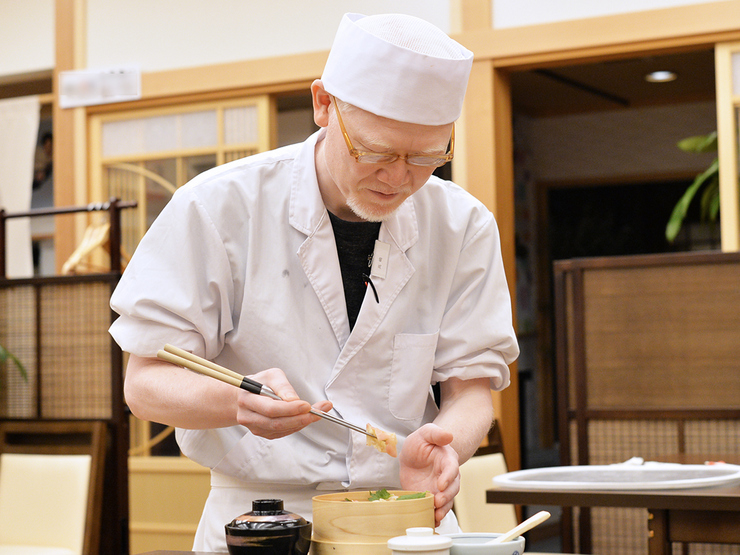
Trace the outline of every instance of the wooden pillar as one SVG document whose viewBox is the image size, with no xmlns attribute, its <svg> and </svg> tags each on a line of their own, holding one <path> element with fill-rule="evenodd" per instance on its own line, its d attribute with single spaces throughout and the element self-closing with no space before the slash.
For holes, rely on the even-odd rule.
<svg viewBox="0 0 740 555">
<path fill-rule="evenodd" d="M 492 161 L 494 169 L 493 194 L 495 201 L 494 210 L 501 236 L 501 246 L 506 275 L 510 293 L 515 330 L 516 328 L 516 274 L 514 181 L 512 117 L 509 75 L 493 67 L 493 108 L 494 146 L 492 154 Z M 499 394 L 501 406 L 498 412 L 501 416 L 507 461 L 510 469 L 515 470 L 521 468 L 521 458 L 519 392 L 517 364 L 511 364 L 511 386 Z"/>
<path fill-rule="evenodd" d="M 457 33 L 463 31 L 470 31 L 478 29 L 487 29 L 491 27 L 492 15 L 492 4 L 491 0 L 451 0 L 451 33 Z"/>
<path fill-rule="evenodd" d="M 87 204 L 86 169 L 86 108 L 59 109 L 59 73 L 63 71 L 86 68 L 86 0 L 55 0 L 55 66 L 53 74 L 53 113 L 54 205 L 60 207 Z M 85 221 L 83 216 L 55 217 L 55 263 L 58 274 L 63 264 L 76 248 L 77 238 L 82 236 L 79 226 L 84 231 Z"/>
<path fill-rule="evenodd" d="M 458 134 L 461 138 L 461 148 L 456 155 L 453 178 L 481 201 L 494 213 L 500 230 L 503 259 L 512 302 L 515 307 L 515 263 L 513 147 L 509 78 L 505 73 L 495 69 L 490 60 L 474 61 L 468 88 L 463 115 L 458 126 Z M 521 467 L 521 456 L 517 368 L 514 363 L 511 367 L 511 385 L 502 392 L 494 392 L 493 397 L 496 416 L 500 423 L 505 454 L 509 468 L 515 470 Z"/>
<path fill-rule="evenodd" d="M 740 71 L 740 69 L 733 68 L 732 56 L 740 51 L 740 43 L 722 43 L 715 47 L 717 120 L 719 168 L 721 249 L 725 252 L 734 252 L 740 250 L 740 186 L 738 182 L 738 125 L 736 117 L 736 106 L 732 99 L 738 95 L 733 84 L 740 80 L 733 76 L 733 71 Z"/>
</svg>

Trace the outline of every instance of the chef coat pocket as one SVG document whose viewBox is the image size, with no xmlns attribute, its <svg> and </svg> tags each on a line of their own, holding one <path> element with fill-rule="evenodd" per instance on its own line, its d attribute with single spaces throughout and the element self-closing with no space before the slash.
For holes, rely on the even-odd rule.
<svg viewBox="0 0 740 555">
<path fill-rule="evenodd" d="M 430 384 L 439 332 L 432 334 L 396 334 L 394 340 L 389 395 L 389 408 L 392 415 L 399 420 L 419 420 L 423 417 L 430 394 Z"/>
</svg>

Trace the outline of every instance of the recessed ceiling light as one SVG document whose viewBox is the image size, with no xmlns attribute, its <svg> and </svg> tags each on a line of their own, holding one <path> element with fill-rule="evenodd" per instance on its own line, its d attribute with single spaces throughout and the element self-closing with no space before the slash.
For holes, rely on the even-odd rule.
<svg viewBox="0 0 740 555">
<path fill-rule="evenodd" d="M 645 80 L 649 82 L 656 83 L 661 83 L 673 81 L 678 77 L 677 73 L 672 71 L 664 70 L 659 71 L 655 71 L 650 73 L 645 76 Z"/>
</svg>

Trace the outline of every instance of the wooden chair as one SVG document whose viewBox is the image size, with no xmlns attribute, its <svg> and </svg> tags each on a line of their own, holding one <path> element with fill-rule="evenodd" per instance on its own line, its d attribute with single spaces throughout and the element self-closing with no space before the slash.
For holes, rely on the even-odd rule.
<svg viewBox="0 0 740 555">
<path fill-rule="evenodd" d="M 69 552 L 84 555 L 97 555 L 100 539 L 106 436 L 106 425 L 104 421 L 52 421 L 35 420 L 31 421 L 0 421 L 0 523 L 0 544 L 6 538 L 10 541 L 15 541 L 20 537 L 12 531 L 8 518 L 19 518 L 24 514 L 29 517 L 35 513 L 28 509 L 20 510 L 21 505 L 9 497 L 27 491 L 25 501 L 39 503 L 39 511 L 64 495 L 70 500 L 84 491 L 83 508 L 84 520 L 83 533 L 79 547 Z M 49 524 L 45 522 L 37 528 L 38 522 L 23 526 L 22 535 L 42 546 L 51 547 L 46 538 Z M 22 484 L 20 478 L 11 478 L 10 473 L 20 465 L 28 467 L 26 474 L 30 476 L 32 468 L 39 484 L 30 483 Z M 62 519 L 66 512 L 72 513 L 71 505 L 62 504 L 56 519 Z M 69 477 L 67 482 L 77 484 L 70 489 L 62 485 L 59 472 Z M 52 480 L 51 489 L 39 489 L 42 480 Z M 13 553 L 35 553 L 29 548 L 25 551 L 16 548 Z"/>
<path fill-rule="evenodd" d="M 485 532 L 504 533 L 511 529 L 519 523 L 514 506 L 507 504 L 490 504 L 486 502 L 485 491 L 493 486 L 492 480 L 494 476 L 507 472 L 507 467 L 503 453 L 492 453 L 481 455 L 473 456 L 460 467 L 460 490 L 454 501 L 456 517 L 463 532 Z"/>
<path fill-rule="evenodd" d="M 9 553 L 22 551 L 42 555 L 61 552 L 70 555 L 82 555 L 84 539 L 90 478 L 91 455 L 49 455 L 5 453 L 0 455 L 0 554 L 5 550 Z"/>
<path fill-rule="evenodd" d="M 506 533 L 520 523 L 515 506 L 508 504 L 491 504 L 486 502 L 485 491 L 493 486 L 492 477 L 508 471 L 503 453 L 497 452 L 474 456 L 460 466 L 460 490 L 455 499 L 454 508 L 460 527 L 464 533 Z M 526 548 L 526 553 L 530 555 L 541 555 Z"/>
</svg>

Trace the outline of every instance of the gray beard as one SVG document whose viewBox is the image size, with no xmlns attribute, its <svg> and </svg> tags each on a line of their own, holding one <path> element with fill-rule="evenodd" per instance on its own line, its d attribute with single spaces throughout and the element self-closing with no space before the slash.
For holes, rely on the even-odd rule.
<svg viewBox="0 0 740 555">
<path fill-rule="evenodd" d="M 347 198 L 347 205 L 355 215 L 369 222 L 383 222 L 388 220 L 392 216 L 396 209 L 384 214 L 376 214 L 366 209 L 361 203 L 357 202 L 354 197 Z"/>
</svg>

